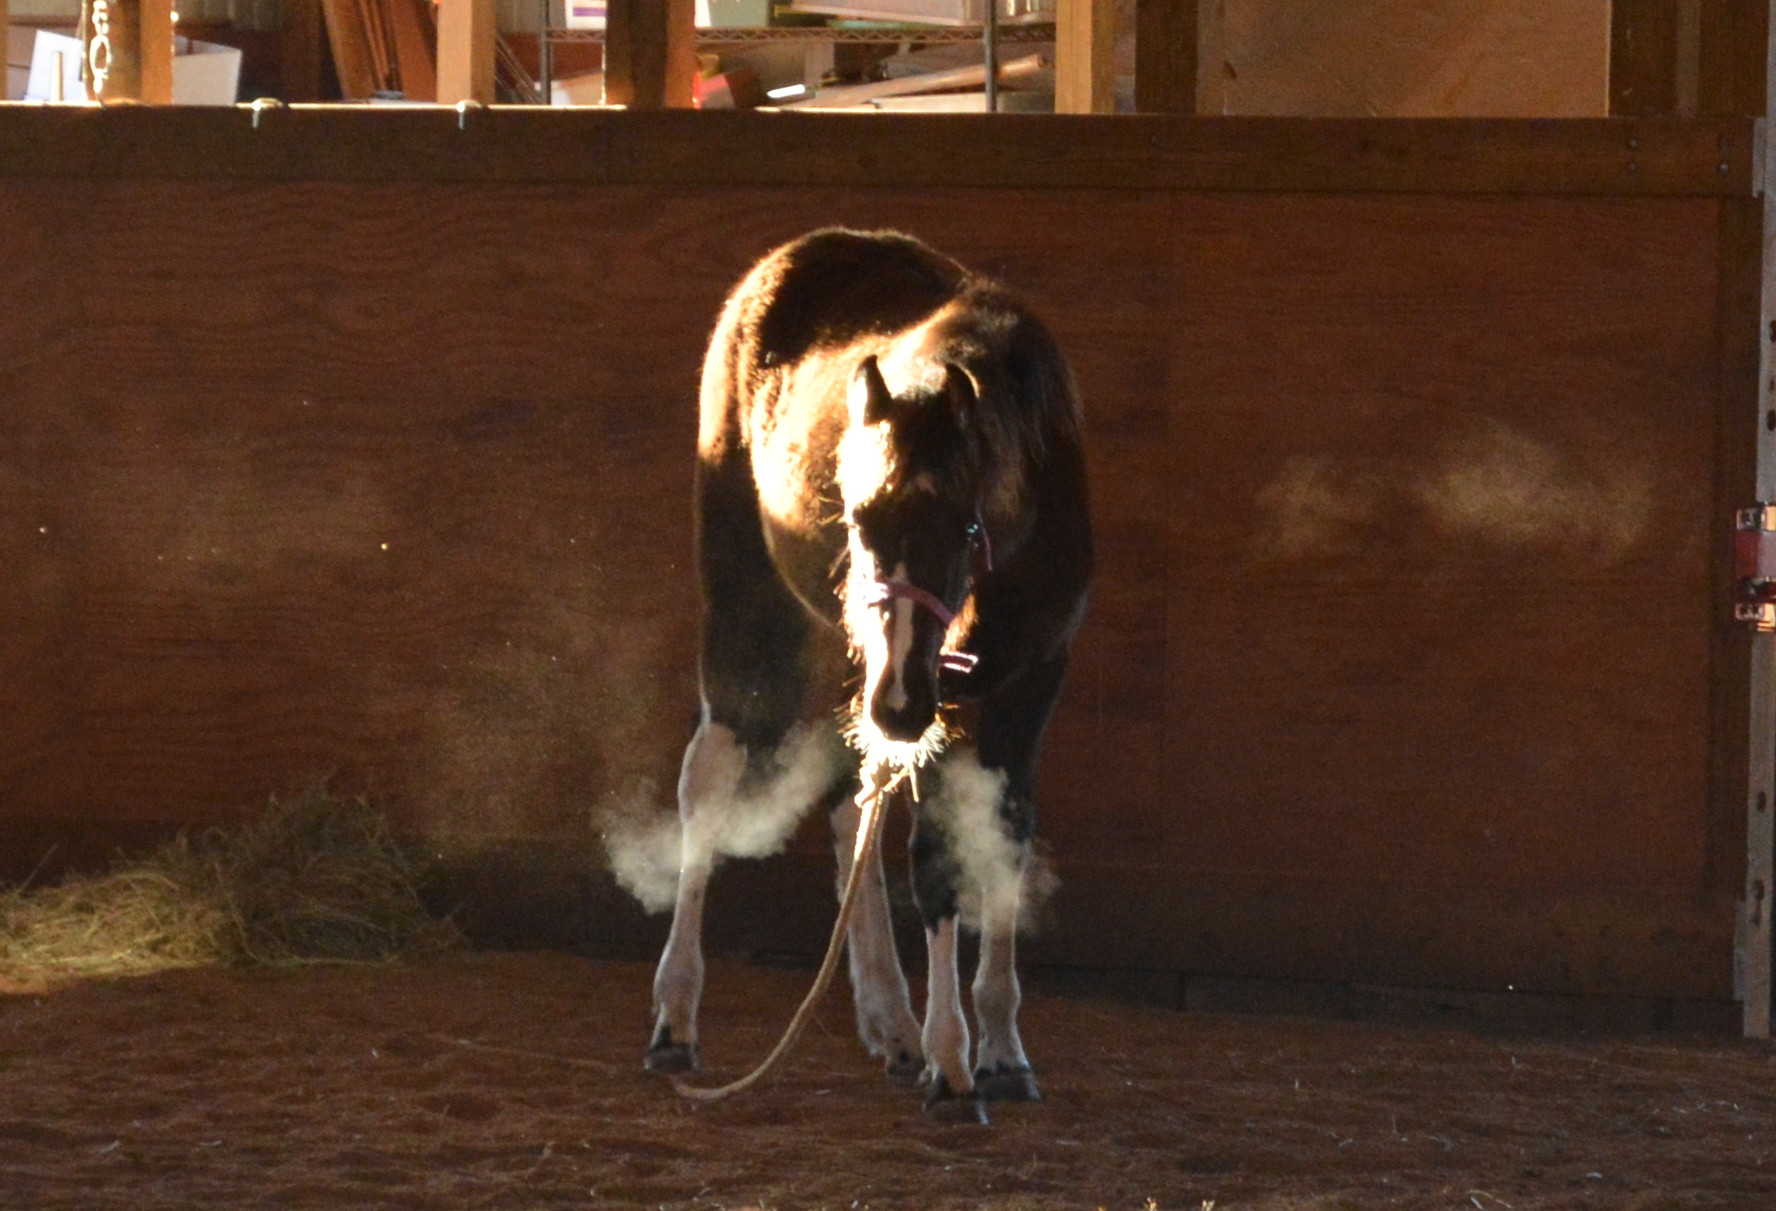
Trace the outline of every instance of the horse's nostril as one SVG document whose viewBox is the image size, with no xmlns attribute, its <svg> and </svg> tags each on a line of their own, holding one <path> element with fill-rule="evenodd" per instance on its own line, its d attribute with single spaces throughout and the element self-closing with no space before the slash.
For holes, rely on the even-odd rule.
<svg viewBox="0 0 1776 1211">
<path fill-rule="evenodd" d="M 879 731 L 889 740 L 910 743 L 918 740 L 928 728 L 934 715 L 928 715 L 921 720 L 908 711 L 887 711 L 878 709 L 874 715 L 874 720 Z"/>
<path fill-rule="evenodd" d="M 891 705 L 887 694 L 878 693 L 871 704 L 870 713 L 872 721 L 885 738 L 900 742 L 913 742 L 921 738 L 936 717 L 936 704 L 928 695 L 916 694 L 896 705 Z"/>
</svg>

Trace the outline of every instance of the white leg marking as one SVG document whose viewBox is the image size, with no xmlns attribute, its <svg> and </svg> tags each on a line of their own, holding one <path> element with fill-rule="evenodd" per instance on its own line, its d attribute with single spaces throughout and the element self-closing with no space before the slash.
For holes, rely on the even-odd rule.
<svg viewBox="0 0 1776 1211">
<path fill-rule="evenodd" d="M 792 833 L 798 820 L 833 781 L 843 745 L 829 725 L 793 729 L 771 757 L 767 784 L 741 793 L 749 756 L 730 728 L 705 719 L 687 748 L 678 785 L 681 834 L 679 873 L 672 926 L 655 975 L 656 1043 L 694 1047 L 697 1041 L 697 1015 L 704 976 L 701 936 L 705 891 L 715 861 L 722 856 L 761 857 L 776 851 Z"/>
<path fill-rule="evenodd" d="M 680 869 L 673 921 L 654 979 L 655 1041 L 694 1047 L 697 1041 L 697 1015 L 704 976 L 701 934 L 705 893 L 715 854 L 716 815 L 734 801 L 745 766 L 745 753 L 730 728 L 704 721 L 688 745 L 681 770 L 678 791 L 682 835 Z"/>
<path fill-rule="evenodd" d="M 1029 1067 L 1017 1028 L 1017 1016 L 1022 997 L 1015 967 L 1016 902 L 997 898 L 984 904 L 979 960 L 972 988 L 974 1007 L 980 1034 L 976 1071 L 986 1075 L 1024 1070 Z"/>
<path fill-rule="evenodd" d="M 901 968 L 894 940 L 880 848 L 876 846 L 870 868 L 859 874 L 863 880 L 847 936 L 847 955 L 859 1032 L 871 1055 L 884 1058 L 892 1075 L 916 1076 L 922 1057 L 919 1040 L 920 1026 L 912 1012 L 908 985 Z M 838 881 L 841 893 L 849 875 L 860 814 L 856 801 L 849 797 L 834 811 L 835 847 L 838 863 Z"/>
<path fill-rule="evenodd" d="M 943 920 L 936 929 L 927 931 L 928 959 L 928 981 L 926 1015 L 922 1036 L 928 1072 L 945 1079 L 952 1093 L 965 1097 L 973 1091 L 973 1081 L 968 1062 L 969 1032 L 962 1006 L 957 966 L 957 921 L 954 917 Z"/>
</svg>

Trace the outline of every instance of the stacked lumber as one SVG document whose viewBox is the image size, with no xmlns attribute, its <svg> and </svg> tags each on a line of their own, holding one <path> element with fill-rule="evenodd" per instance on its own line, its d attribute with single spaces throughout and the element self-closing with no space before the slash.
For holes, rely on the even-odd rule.
<svg viewBox="0 0 1776 1211">
<path fill-rule="evenodd" d="M 438 99 L 437 14 L 433 0 L 321 0 L 343 100 L 367 101 L 380 96 L 398 96 L 407 101 L 432 102 Z M 503 37 L 495 40 L 498 80 L 520 103 L 542 104 L 540 91 Z"/>
<path fill-rule="evenodd" d="M 881 64 L 887 78 L 863 83 L 824 87 L 808 100 L 792 103 L 795 108 L 813 109 L 879 107 L 920 97 L 921 103 L 912 107 L 942 110 L 983 109 L 983 94 L 977 91 L 986 83 L 987 71 L 984 61 L 948 65 L 956 56 L 954 48 L 942 48 L 946 53 L 935 57 L 919 51 L 890 57 Z M 1054 86 L 1053 53 L 1045 50 L 998 63 L 997 82 L 1001 87 L 1022 88 L 1052 96 Z"/>
<path fill-rule="evenodd" d="M 367 101 L 379 95 L 397 94 L 410 101 L 436 100 L 436 20 L 431 0 L 321 0 L 330 44 L 343 98 L 348 101 Z"/>
</svg>

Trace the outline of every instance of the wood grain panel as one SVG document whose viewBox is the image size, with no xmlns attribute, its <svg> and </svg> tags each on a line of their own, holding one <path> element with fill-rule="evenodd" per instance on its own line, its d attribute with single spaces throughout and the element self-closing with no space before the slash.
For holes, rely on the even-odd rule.
<svg viewBox="0 0 1776 1211">
<path fill-rule="evenodd" d="M 1200 283 L 1186 302 L 1172 430 L 1168 754 L 1177 821 L 1173 847 L 1205 870 L 1312 882 L 1386 870 L 1385 882 L 1537 887 L 1664 888 L 1667 895 L 1720 893 L 1704 881 L 1708 809 L 1708 688 L 1714 384 L 1715 208 L 1678 203 L 1594 204 L 1250 199 L 1179 204 L 1180 280 Z"/>
<path fill-rule="evenodd" d="M 168 179 L 68 179 L 0 159 L 0 275 L 33 304 L 0 313 L 0 713 L 0 837 L 43 839 L 45 820 L 136 827 L 228 817 L 322 773 L 376 792 L 409 828 L 448 845 L 527 842 L 592 853 L 612 812 L 666 807 L 695 704 L 688 503 L 695 385 L 704 339 L 726 289 L 763 250 L 822 222 L 910 230 L 1025 292 L 1070 353 L 1087 406 L 1101 576 L 1044 764 L 1044 829 L 1063 880 L 1043 960 L 1265 975 L 1707 996 L 1724 990 L 1732 874 L 1721 875 L 1722 700 L 1708 673 L 1716 630 L 1723 397 L 1743 391 L 1742 350 L 1724 335 L 1723 206 L 1713 198 L 1192 192 L 1087 187 L 851 186 L 849 168 L 791 187 L 675 183 L 677 152 L 636 153 L 608 181 L 504 179 L 540 169 L 475 152 L 456 181 L 283 180 L 263 161 L 177 168 Z M 724 935 L 754 947 L 786 913 L 795 939 L 820 936 L 831 887 L 806 872 Z M 824 857 L 816 824 L 790 857 Z"/>
</svg>

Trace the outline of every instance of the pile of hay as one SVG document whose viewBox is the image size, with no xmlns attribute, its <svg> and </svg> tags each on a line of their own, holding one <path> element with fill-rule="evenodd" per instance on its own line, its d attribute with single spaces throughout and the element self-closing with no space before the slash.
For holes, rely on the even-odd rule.
<svg viewBox="0 0 1776 1211">
<path fill-rule="evenodd" d="M 273 800 L 263 817 L 240 826 L 213 829 L 195 838 L 181 836 L 142 860 L 121 863 L 107 875 L 0 894 L 0 975 L 16 979 L 135 974 L 181 966 L 376 962 L 437 952 L 460 943 L 456 927 L 427 913 L 417 889 L 421 871 L 366 800 L 341 798 L 320 786 L 288 801 Z"/>
</svg>

